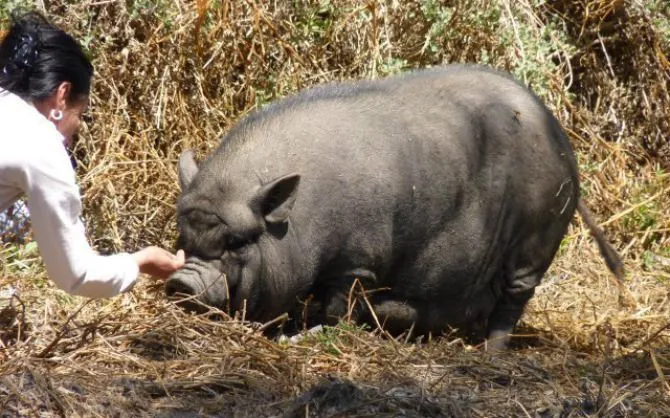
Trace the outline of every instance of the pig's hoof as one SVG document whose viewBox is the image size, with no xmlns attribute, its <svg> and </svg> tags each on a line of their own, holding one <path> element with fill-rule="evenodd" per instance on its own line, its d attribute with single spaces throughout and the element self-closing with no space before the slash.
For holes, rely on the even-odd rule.
<svg viewBox="0 0 670 418">
<path fill-rule="evenodd" d="M 492 331 L 488 336 L 484 344 L 485 351 L 492 352 L 507 350 L 510 340 L 510 333 L 506 331 Z"/>
<path fill-rule="evenodd" d="M 298 343 L 306 337 L 320 332 L 324 329 L 322 325 L 318 325 L 310 329 L 289 337 L 285 335 L 281 335 L 279 338 L 279 343 L 294 344 Z"/>
</svg>

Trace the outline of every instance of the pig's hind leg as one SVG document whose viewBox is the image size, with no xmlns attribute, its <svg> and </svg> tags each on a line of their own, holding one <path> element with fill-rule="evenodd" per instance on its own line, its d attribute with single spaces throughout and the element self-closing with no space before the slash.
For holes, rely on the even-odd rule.
<svg viewBox="0 0 670 418">
<path fill-rule="evenodd" d="M 511 280 L 503 290 L 501 295 L 488 319 L 487 340 L 487 349 L 493 351 L 507 348 L 510 341 L 511 335 L 524 310 L 525 306 L 533 295 L 536 287 L 539 283 L 547 268 L 538 268 L 529 267 L 516 270 Z"/>
<path fill-rule="evenodd" d="M 503 283 L 500 295 L 492 312 L 488 319 L 487 334 L 487 350 L 497 350 L 506 348 L 516 325 L 523 313 L 525 306 L 534 294 L 537 287 L 551 264 L 560 243 L 560 228 L 566 229 L 562 224 L 554 224 L 541 231 L 536 232 L 523 243 L 507 260 L 507 264 L 501 273 Z"/>
</svg>

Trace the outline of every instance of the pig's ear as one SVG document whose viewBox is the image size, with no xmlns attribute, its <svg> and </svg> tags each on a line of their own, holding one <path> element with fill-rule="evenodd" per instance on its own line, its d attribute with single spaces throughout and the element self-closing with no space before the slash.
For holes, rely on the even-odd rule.
<svg viewBox="0 0 670 418">
<path fill-rule="evenodd" d="M 262 186 L 258 191 L 254 199 L 260 210 L 265 220 L 269 223 L 280 223 L 286 221 L 293 206 L 296 200 L 300 178 L 300 174 L 290 174 L 278 178 Z"/>
<path fill-rule="evenodd" d="M 198 171 L 197 163 L 196 163 L 193 150 L 190 149 L 185 151 L 180 155 L 178 163 L 178 169 L 179 179 L 181 190 L 185 190 L 189 185 L 197 173 Z"/>
</svg>

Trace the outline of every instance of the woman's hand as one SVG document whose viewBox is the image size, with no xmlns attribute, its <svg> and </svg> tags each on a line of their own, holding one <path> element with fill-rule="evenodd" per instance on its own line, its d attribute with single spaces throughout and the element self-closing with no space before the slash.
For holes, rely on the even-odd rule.
<svg viewBox="0 0 670 418">
<path fill-rule="evenodd" d="M 154 277 L 165 279 L 175 271 L 183 266 L 185 261 L 185 256 L 183 250 L 179 250 L 175 255 L 164 249 L 154 246 L 150 246 L 134 253 L 133 255 L 139 267 L 141 273 L 147 274 Z"/>
</svg>

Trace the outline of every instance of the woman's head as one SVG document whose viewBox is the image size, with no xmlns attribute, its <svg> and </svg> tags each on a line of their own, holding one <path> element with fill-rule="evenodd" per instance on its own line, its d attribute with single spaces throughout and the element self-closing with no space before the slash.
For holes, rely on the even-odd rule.
<svg viewBox="0 0 670 418">
<path fill-rule="evenodd" d="M 52 121 L 68 141 L 76 131 L 81 115 L 87 107 L 93 72 L 93 68 L 78 42 L 65 32 L 51 24 L 41 15 L 35 12 L 29 12 L 24 14 L 13 14 L 10 28 L 0 45 L 0 88 L 13 93 L 33 104 L 46 117 Z"/>
</svg>

